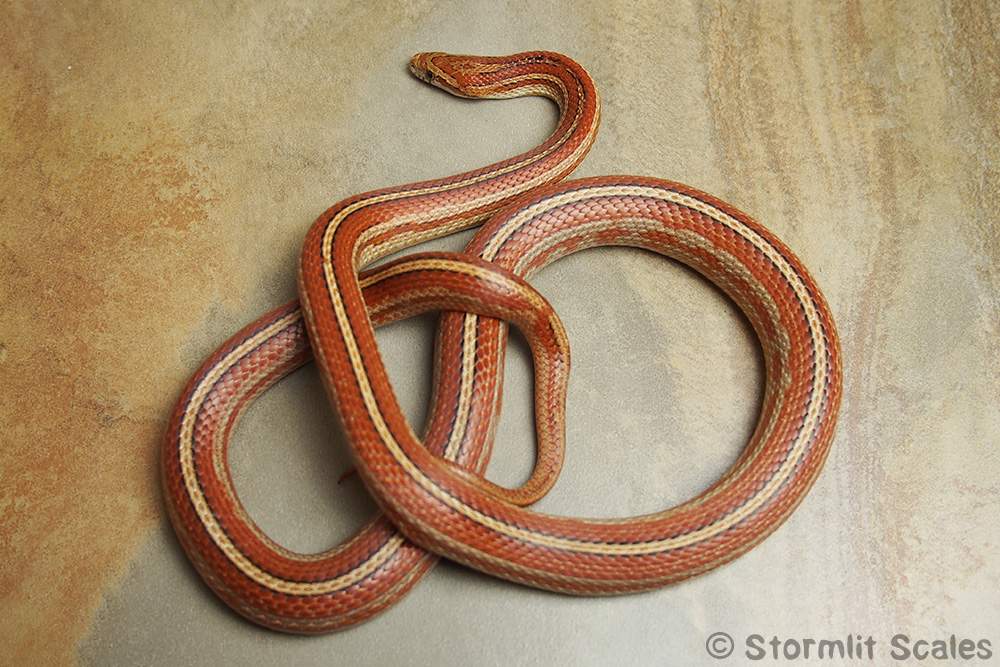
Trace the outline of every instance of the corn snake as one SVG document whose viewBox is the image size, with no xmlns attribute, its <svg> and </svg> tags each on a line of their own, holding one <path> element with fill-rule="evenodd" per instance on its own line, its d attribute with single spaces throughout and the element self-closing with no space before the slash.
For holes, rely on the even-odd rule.
<svg viewBox="0 0 1000 667">
<path fill-rule="evenodd" d="M 410 62 L 413 74 L 454 94 L 481 99 L 536 94 L 554 99 L 561 111 L 556 129 L 543 144 L 517 157 L 453 177 L 365 193 L 340 202 L 321 215 L 305 239 L 299 276 L 301 301 L 274 310 L 235 335 L 205 362 L 182 393 L 166 436 L 162 469 L 169 513 L 182 545 L 207 583 L 235 610 L 256 622 L 279 630 L 310 633 L 344 628 L 372 617 L 402 597 L 441 555 L 503 578 L 569 594 L 616 594 L 653 588 L 703 572 L 738 556 L 772 532 L 801 500 L 820 470 L 831 442 L 840 396 L 840 363 L 835 329 L 828 308 L 804 267 L 780 241 L 744 214 L 710 196 L 677 183 L 641 177 L 604 177 L 559 183 L 583 158 L 596 136 L 601 106 L 591 79 L 578 64 L 559 54 L 535 52 L 500 58 L 419 54 Z M 766 367 L 765 396 L 757 429 L 740 458 L 719 482 L 691 501 L 661 513 L 621 520 L 588 520 L 540 515 L 523 508 L 549 490 L 561 466 L 568 347 L 557 316 L 523 279 L 561 256 L 595 245 L 631 245 L 666 255 L 692 266 L 722 288 L 742 309 L 761 341 Z M 232 424 L 255 397 L 310 358 L 311 350 L 349 441 L 359 474 L 385 514 L 344 544 L 318 555 L 294 554 L 267 538 L 245 513 L 232 487 L 225 456 Z M 522 488 L 507 491 L 483 479 L 499 402 L 507 328 L 503 321 L 515 322 L 531 342 L 534 355 L 538 451 L 534 473 Z M 429 309 L 442 309 L 431 415 L 421 442 L 399 409 L 375 342 L 373 326 Z M 400 249 L 488 221 L 462 254 L 417 254 L 358 274 L 364 267 Z"/>
</svg>

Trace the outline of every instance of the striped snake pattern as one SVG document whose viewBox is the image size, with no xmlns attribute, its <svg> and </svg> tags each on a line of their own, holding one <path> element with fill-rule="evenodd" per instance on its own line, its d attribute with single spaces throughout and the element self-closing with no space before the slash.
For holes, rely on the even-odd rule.
<svg viewBox="0 0 1000 667">
<path fill-rule="evenodd" d="M 170 422 L 162 454 L 162 476 L 170 517 L 184 549 L 207 584 L 236 611 L 261 625 L 289 632 L 316 633 L 349 627 L 374 616 L 400 599 L 442 556 L 504 579 L 569 594 L 608 595 L 652 589 L 707 571 L 742 554 L 774 531 L 802 499 L 820 472 L 832 439 L 842 391 L 838 341 L 829 308 L 804 266 L 782 242 L 748 216 L 713 197 L 678 183 L 645 177 L 615 176 L 560 182 L 580 163 L 595 139 L 600 117 L 600 101 L 590 77 L 577 63 L 559 54 L 533 51 L 502 58 L 421 53 L 409 63 L 414 75 L 457 96 L 495 99 L 541 94 L 561 109 L 557 127 L 544 143 L 521 155 L 462 175 L 358 194 L 329 208 L 309 230 L 300 256 L 299 301 L 280 307 L 239 331 L 202 364 L 183 391 Z M 685 263 L 717 285 L 741 308 L 760 340 L 765 362 L 765 391 L 758 424 L 741 456 L 716 484 L 685 504 L 652 514 L 613 521 L 552 516 L 526 509 L 552 487 L 562 466 L 569 345 L 552 307 L 525 281 L 533 272 L 572 252 L 606 244 L 642 248 Z M 320 554 L 296 554 L 270 540 L 248 516 L 234 491 L 226 458 L 231 428 L 255 397 L 313 358 L 350 444 L 357 472 L 383 512 L 350 540 Z M 537 449 L 534 471 L 519 489 L 507 489 L 484 479 L 500 402 L 508 322 L 519 328 L 531 346 L 534 361 Z M 438 333 L 431 412 L 420 438 L 402 414 L 375 341 L 374 327 L 430 310 L 443 310 Z M 483 225 L 463 253 L 419 253 L 368 269 L 377 260 L 402 249 L 476 225 Z"/>
</svg>

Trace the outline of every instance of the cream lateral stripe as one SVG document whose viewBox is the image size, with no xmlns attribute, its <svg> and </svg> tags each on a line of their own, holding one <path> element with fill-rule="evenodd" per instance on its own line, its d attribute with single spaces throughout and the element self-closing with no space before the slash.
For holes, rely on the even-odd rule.
<svg viewBox="0 0 1000 667">
<path fill-rule="evenodd" d="M 408 570 L 404 577 L 397 582 L 383 594 L 367 603 L 353 609 L 337 622 L 333 622 L 327 617 L 312 618 L 288 617 L 273 613 L 263 612 L 259 609 L 242 603 L 237 603 L 239 611 L 257 622 L 262 622 L 279 626 L 284 630 L 297 631 L 307 630 L 311 632 L 330 630 L 355 624 L 354 618 L 364 615 L 371 609 L 387 605 L 399 595 L 399 591 L 407 587 L 416 578 L 422 574 L 419 567 L 415 567 Z M 235 595 L 231 588 L 220 583 L 220 586 L 226 589 L 230 594 Z M 434 558 L 425 554 L 422 559 Z"/>
<path fill-rule="evenodd" d="M 389 241 L 369 246 L 358 255 L 358 267 L 366 267 L 377 260 L 399 250 L 411 247 L 425 241 L 459 232 L 481 223 L 484 217 L 480 214 L 456 219 L 449 223 L 434 227 L 430 230 L 426 229 L 419 229 L 393 235 Z M 370 230 L 379 228 L 379 233 L 398 224 L 398 219 L 394 219 L 388 222 L 373 226 Z M 360 235 L 364 242 L 377 235 L 367 230 Z M 433 220 L 434 215 L 412 221 L 416 225 L 421 225 L 429 220 Z"/>
<path fill-rule="evenodd" d="M 504 91 L 491 92 L 487 95 L 493 99 L 507 99 L 522 96 L 528 93 L 548 98 L 554 101 L 562 111 L 569 96 L 566 86 L 559 77 L 553 75 L 539 74 L 525 75 L 505 80 L 503 83 L 519 83 L 523 81 L 532 81 L 547 80 L 555 84 L 561 94 L 557 95 L 552 89 L 541 83 L 523 86 Z M 468 86 L 469 90 L 485 91 L 497 87 L 495 84 L 476 86 Z M 472 97 L 485 97 L 485 95 L 478 95 Z"/>
<path fill-rule="evenodd" d="M 454 420 L 444 452 L 446 457 L 453 458 L 457 455 L 466 431 L 474 386 L 474 367 L 475 355 L 463 353 L 462 362 L 462 371 L 460 383 L 459 399 Z M 476 320 L 466 317 L 463 322 L 463 351 L 474 350 L 475 346 Z"/>
<path fill-rule="evenodd" d="M 403 537 L 396 535 L 390 539 L 359 567 L 342 576 L 323 582 L 295 582 L 282 579 L 262 570 L 249 560 L 232 542 L 211 511 L 197 481 L 193 458 L 194 441 L 193 437 L 194 425 L 206 395 L 220 378 L 247 353 L 299 318 L 299 313 L 295 312 L 282 317 L 236 347 L 209 371 L 192 394 L 191 400 L 183 416 L 178 440 L 181 474 L 190 501 L 206 531 L 220 550 L 240 571 L 258 584 L 280 592 L 296 595 L 316 595 L 334 592 L 347 587 L 366 577 L 390 558 L 403 542 Z"/>
<path fill-rule="evenodd" d="M 768 534 L 761 534 L 739 551 L 711 560 L 696 568 L 685 570 L 683 574 L 673 574 L 656 577 L 625 579 L 600 579 L 560 574 L 522 565 L 495 557 L 488 553 L 466 545 L 437 530 L 418 518 L 413 519 L 425 532 L 433 535 L 438 542 L 449 545 L 449 550 L 459 554 L 471 561 L 476 560 L 486 562 L 500 569 L 516 573 L 515 580 L 528 584 L 541 580 L 561 582 L 561 586 L 544 586 L 549 590 L 579 595 L 580 590 L 585 590 L 589 594 L 618 595 L 615 586 L 637 586 L 641 589 L 647 586 L 656 586 L 696 576 L 711 569 L 748 551 L 766 538 Z"/>
<path fill-rule="evenodd" d="M 818 316 L 811 298 L 796 272 L 768 242 L 753 230 L 714 206 L 672 191 L 643 186 L 611 186 L 570 191 L 535 204 L 511 220 L 486 248 L 494 248 L 515 230 L 514 220 L 520 224 L 533 215 L 579 198 L 600 196 L 601 191 L 609 195 L 635 195 L 676 203 L 700 212 L 731 229 L 749 241 L 771 260 L 797 295 L 805 311 L 817 363 L 807 415 L 789 455 L 777 472 L 760 491 L 739 508 L 700 530 L 675 538 L 624 545 L 595 544 L 551 536 L 507 524 L 483 513 L 454 498 L 421 471 L 409 458 L 389 430 L 375 400 L 350 322 L 345 311 L 331 263 L 331 240 L 344 216 L 337 216 L 329 221 L 322 242 L 323 267 L 330 297 L 361 394 L 372 422 L 387 448 L 402 468 L 429 493 L 459 513 L 501 534 L 530 543 L 577 552 L 613 555 L 630 555 L 649 554 L 685 546 L 711 538 L 740 522 L 768 500 L 793 470 L 814 430 L 827 370 L 825 348 Z M 408 423 L 406 435 L 415 440 Z"/>
<path fill-rule="evenodd" d="M 470 560 L 476 560 L 488 563 L 499 569 L 517 573 L 517 580 L 527 583 L 544 579 L 562 582 L 563 588 L 546 586 L 547 589 L 578 594 L 579 588 L 586 588 L 598 581 L 603 589 L 619 585 L 633 585 L 656 584 L 676 579 L 678 575 L 631 579 L 600 579 L 560 574 L 549 571 L 522 565 L 495 557 L 488 553 L 462 543 L 439 531 L 425 522 L 416 517 L 412 520 L 420 526 L 422 531 L 434 536 L 435 541 L 449 545 L 449 551 L 460 554 Z M 704 567 L 684 573 L 685 578 L 712 569 L 716 563 L 712 562 Z M 618 595 L 615 591 L 608 595 Z"/>
<path fill-rule="evenodd" d="M 487 270 L 463 261 L 441 258 L 428 258 L 407 261 L 387 268 L 374 274 L 367 280 L 365 284 L 373 284 L 389 278 L 413 272 L 426 271 L 445 271 L 469 276 L 491 283 L 507 290 L 518 294 L 540 308 L 544 308 L 545 304 L 536 293 L 525 288 L 519 283 L 509 279 L 494 271 Z"/>
<path fill-rule="evenodd" d="M 555 84 L 560 90 L 564 97 L 568 98 L 568 92 L 560 77 L 553 75 L 541 73 L 530 73 L 514 77 L 506 78 L 499 82 L 495 82 L 487 84 L 470 85 L 466 87 L 469 90 L 484 91 L 510 84 L 518 84 L 525 81 L 531 81 L 546 80 Z M 525 88 L 529 88 L 534 86 L 520 86 L 503 91 L 504 94 L 516 92 Z M 480 98 L 485 97 L 482 95 L 477 95 L 472 97 Z M 575 72 L 573 77 L 576 78 Z"/>
</svg>

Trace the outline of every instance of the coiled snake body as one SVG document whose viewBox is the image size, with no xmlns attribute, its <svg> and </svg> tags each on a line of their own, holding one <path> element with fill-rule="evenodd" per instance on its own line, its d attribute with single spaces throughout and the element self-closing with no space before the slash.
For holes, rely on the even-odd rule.
<svg viewBox="0 0 1000 667">
<path fill-rule="evenodd" d="M 346 627 L 370 618 L 403 596 L 441 555 L 502 578 L 563 593 L 599 595 L 648 590 L 703 572 L 739 556 L 773 531 L 800 502 L 820 471 L 832 438 L 842 388 L 838 344 L 830 310 L 801 262 L 771 233 L 737 209 L 692 188 L 663 180 L 628 176 L 602 177 L 558 183 L 582 161 L 597 132 L 601 107 L 592 80 L 579 65 L 559 53 L 533 52 L 500 58 L 421 53 L 410 62 L 415 75 L 456 95 L 483 99 L 542 94 L 558 103 L 561 117 L 553 135 L 533 150 L 500 163 L 452 177 L 366 193 L 342 201 L 325 212 L 309 231 L 302 251 L 299 278 L 301 301 L 273 310 L 234 336 L 206 361 L 185 388 L 171 421 L 163 450 L 162 471 L 169 513 L 182 545 L 206 582 L 235 610 L 261 625 L 292 632 L 315 633 Z M 570 354 L 562 327 L 548 303 L 524 281 L 533 272 L 571 252 L 604 244 L 641 247 L 688 264 L 724 290 L 743 311 L 761 341 L 767 380 L 758 425 L 739 459 L 716 484 L 692 500 L 662 512 L 627 519 L 599 520 L 549 516 L 525 509 L 552 486 L 562 465 L 564 401 Z M 295 554 L 272 541 L 250 520 L 234 492 L 226 461 L 229 434 L 240 413 L 257 396 L 313 356 L 342 424 L 360 476 L 384 513 L 348 542 L 318 555 Z M 538 455 L 531 478 L 519 489 L 505 489 L 483 479 L 499 404 L 507 321 L 519 327 L 533 348 Z M 432 309 L 442 310 L 431 415 L 420 440 L 402 415 L 375 341 L 374 326 Z M 412 245 L 488 221 L 463 253 L 421 253 L 362 272 L 377 259 Z"/>
</svg>

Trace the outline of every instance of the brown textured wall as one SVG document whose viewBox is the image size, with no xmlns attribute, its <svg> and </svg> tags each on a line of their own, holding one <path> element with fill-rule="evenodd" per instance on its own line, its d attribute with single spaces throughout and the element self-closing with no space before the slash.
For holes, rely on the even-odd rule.
<svg viewBox="0 0 1000 667">
<path fill-rule="evenodd" d="M 252 656 L 265 644 L 272 659 L 309 661 L 361 647 L 357 638 L 390 634 L 463 596 L 534 621 L 516 634 L 552 659 L 597 659 L 617 641 L 600 626 L 572 634 L 585 617 L 639 627 L 631 649 L 640 663 L 680 647 L 642 625 L 680 599 L 703 610 L 674 620 L 701 630 L 771 614 L 790 631 L 844 627 L 852 617 L 880 627 L 971 628 L 1000 619 L 998 545 L 1000 272 L 1000 12 L 992 2 L 621 3 L 417 3 L 389 9 L 301 2 L 286 7 L 9 3 L 0 10 L 0 433 L 0 606 L 7 612 L 0 633 L 13 664 L 74 662 L 79 649 L 87 662 L 182 662 L 198 656 L 196 637 L 227 637 L 220 659 Z M 297 246 L 311 219 L 336 199 L 367 188 L 453 173 L 528 147 L 545 135 L 552 112 L 540 101 L 475 106 L 426 91 L 404 74 L 406 56 L 421 49 L 503 53 L 533 48 L 562 49 L 590 68 L 604 95 L 606 120 L 581 174 L 641 173 L 683 180 L 728 199 L 775 230 L 811 267 L 837 315 L 845 352 L 845 403 L 837 442 L 821 482 L 787 527 L 732 567 L 672 591 L 614 602 L 576 601 L 507 588 L 449 570 L 396 612 L 351 634 L 303 644 L 234 622 L 189 575 L 164 529 L 154 462 L 164 422 L 182 382 L 214 345 L 254 315 L 293 296 Z M 566 320 L 575 350 L 570 441 L 586 462 L 610 456 L 588 441 L 596 431 L 627 444 L 607 476 L 573 460 L 546 509 L 574 513 L 649 511 L 695 492 L 726 467 L 752 423 L 759 372 L 746 328 L 714 291 L 644 255 L 614 254 L 575 258 L 538 279 Z M 298 383 L 249 418 L 243 433 L 267 433 L 233 464 L 254 516 L 285 540 L 318 548 L 281 489 L 281 456 L 254 472 L 266 450 L 296 428 L 287 411 L 313 425 L 298 435 L 315 443 L 305 456 L 323 458 L 325 420 L 316 382 Z M 386 339 L 404 372 L 397 384 L 414 407 L 425 397 L 427 333 L 418 327 L 397 329 Z M 500 442 L 530 435 L 527 403 L 510 397 Z M 638 360 L 608 378 L 607 340 L 633 349 Z M 343 501 L 321 476 L 311 479 L 317 516 Z M 381 658 L 442 657 L 403 640 Z M 152 591 L 181 624 L 157 626 L 147 599 Z M 495 660 L 514 659 L 495 640 L 479 635 Z M 748 591 L 738 605 L 717 590 L 721 582 Z M 516 479 L 520 465 L 504 460 L 494 473 Z M 514 365 L 510 386 L 522 388 L 528 369 Z M 448 656 L 476 655 L 453 638 Z M 594 287 L 593 263 L 614 279 Z M 837 572 L 843 585 L 826 584 L 816 572 Z M 649 492 L 658 479 L 670 479 L 670 490 Z"/>
</svg>

